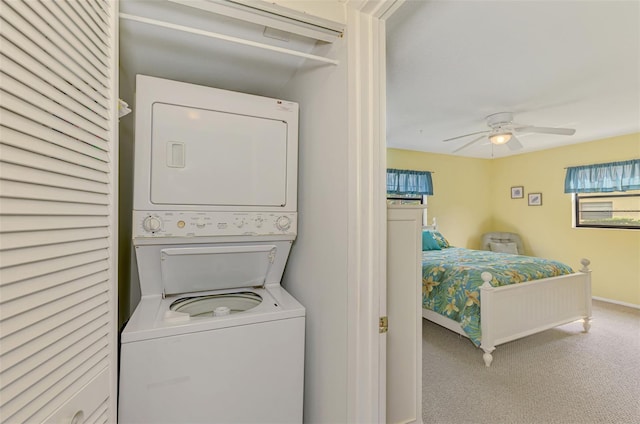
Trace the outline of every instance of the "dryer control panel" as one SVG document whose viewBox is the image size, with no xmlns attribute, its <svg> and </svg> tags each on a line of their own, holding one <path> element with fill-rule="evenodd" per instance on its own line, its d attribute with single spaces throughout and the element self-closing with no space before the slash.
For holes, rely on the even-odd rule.
<svg viewBox="0 0 640 424">
<path fill-rule="evenodd" d="M 175 211 L 133 211 L 133 238 L 160 237 L 199 237 L 232 236 L 297 235 L 297 213 L 270 213 L 248 212 L 197 212 Z"/>
</svg>

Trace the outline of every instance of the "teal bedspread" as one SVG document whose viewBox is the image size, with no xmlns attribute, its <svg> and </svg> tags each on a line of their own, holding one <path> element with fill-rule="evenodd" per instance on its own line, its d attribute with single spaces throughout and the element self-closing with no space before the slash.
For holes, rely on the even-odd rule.
<svg viewBox="0 0 640 424">
<path fill-rule="evenodd" d="M 491 284 L 495 287 L 572 273 L 571 267 L 556 261 L 534 257 L 450 247 L 440 250 L 424 251 L 422 257 L 422 300 L 423 308 L 429 309 L 460 323 L 465 332 L 476 346 L 480 345 L 481 338 L 480 315 L 480 286 L 484 283 L 479 275 L 486 270 L 494 276 Z"/>
</svg>

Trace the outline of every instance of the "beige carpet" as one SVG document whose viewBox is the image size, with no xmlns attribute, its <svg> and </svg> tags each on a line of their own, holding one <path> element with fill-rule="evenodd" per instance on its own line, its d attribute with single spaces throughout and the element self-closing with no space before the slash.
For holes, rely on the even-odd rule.
<svg viewBox="0 0 640 424">
<path fill-rule="evenodd" d="M 594 300 L 592 326 L 589 333 L 582 333 L 582 322 L 569 324 L 499 346 L 494 353 L 494 360 L 490 369 L 484 366 L 481 350 L 474 347 L 471 341 L 423 319 L 423 423 L 510 423 L 514 424 L 527 423 L 581 424 L 598 423 L 640 423 L 640 311 Z"/>
</svg>

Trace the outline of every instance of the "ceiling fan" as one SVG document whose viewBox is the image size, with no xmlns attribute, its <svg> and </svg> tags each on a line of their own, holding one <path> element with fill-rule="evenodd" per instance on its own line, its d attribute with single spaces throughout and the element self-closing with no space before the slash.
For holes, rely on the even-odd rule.
<svg viewBox="0 0 640 424">
<path fill-rule="evenodd" d="M 473 144 L 486 138 L 493 144 L 499 145 L 506 144 L 510 150 L 518 150 L 523 147 L 519 140 L 516 138 L 515 133 L 535 133 L 565 135 L 573 135 L 576 129 L 560 128 L 542 127 L 518 124 L 513 122 L 513 116 L 511 112 L 502 112 L 489 115 L 486 118 L 486 122 L 489 129 L 483 131 L 475 132 L 443 140 L 444 142 L 448 142 L 460 139 L 466 137 L 481 134 L 469 142 L 454 150 L 453 153 L 457 152 L 472 145 Z"/>
</svg>

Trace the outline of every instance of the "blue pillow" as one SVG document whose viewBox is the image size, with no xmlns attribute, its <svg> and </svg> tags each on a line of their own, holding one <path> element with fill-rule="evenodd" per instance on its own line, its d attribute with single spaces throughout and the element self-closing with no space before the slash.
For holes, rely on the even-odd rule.
<svg viewBox="0 0 640 424">
<path fill-rule="evenodd" d="M 450 244 L 446 238 L 438 231 L 432 231 L 432 236 L 438 244 L 439 245 L 441 249 L 448 248 L 450 247 Z"/>
<path fill-rule="evenodd" d="M 433 238 L 433 233 L 429 231 L 423 231 L 422 234 L 422 249 L 423 251 L 434 250 L 441 250 L 441 248 L 437 241 Z"/>
</svg>

